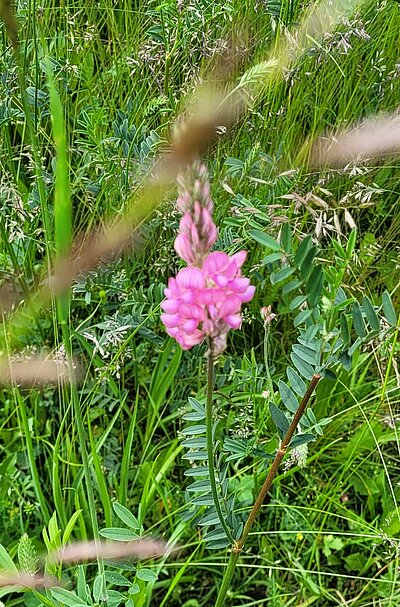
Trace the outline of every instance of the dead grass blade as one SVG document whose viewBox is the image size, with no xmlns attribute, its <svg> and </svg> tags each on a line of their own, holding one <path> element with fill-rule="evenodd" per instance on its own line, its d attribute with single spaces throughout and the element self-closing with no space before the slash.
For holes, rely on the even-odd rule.
<svg viewBox="0 0 400 607">
<path fill-rule="evenodd" d="M 85 541 L 72 543 L 59 550 L 49 554 L 48 558 L 50 562 L 54 563 L 67 564 L 93 560 L 100 558 L 107 559 L 116 559 L 132 557 L 140 559 L 155 558 L 169 553 L 166 543 L 160 540 L 156 540 L 149 538 L 135 540 L 126 542 Z"/>
<path fill-rule="evenodd" d="M 58 583 L 55 580 L 42 574 L 30 574 L 22 572 L 12 572 L 2 571 L 0 574 L 0 587 L 14 586 L 31 589 L 34 588 L 46 588 L 54 586 Z"/>
<path fill-rule="evenodd" d="M 400 150 L 400 116 L 396 115 L 382 117 L 376 117 L 368 119 L 363 122 L 358 126 L 347 129 L 338 134 L 329 141 L 325 140 L 320 140 L 316 143 L 313 155 L 314 163 L 319 165 L 344 166 L 351 162 L 377 158 L 385 154 L 399 152 Z"/>
<path fill-rule="evenodd" d="M 60 385 L 72 381 L 76 381 L 76 377 L 71 377 L 68 367 L 66 362 L 62 361 L 35 357 L 35 358 L 11 360 L 0 362 L 0 383 L 5 384 L 34 387 L 35 386 L 53 384 Z"/>
<path fill-rule="evenodd" d="M 11 0 L 0 0 L 0 18 L 3 20 L 8 37 L 9 36 L 14 52 L 17 53 L 18 51 L 18 26 L 16 20 L 14 16 L 13 8 Z"/>
</svg>

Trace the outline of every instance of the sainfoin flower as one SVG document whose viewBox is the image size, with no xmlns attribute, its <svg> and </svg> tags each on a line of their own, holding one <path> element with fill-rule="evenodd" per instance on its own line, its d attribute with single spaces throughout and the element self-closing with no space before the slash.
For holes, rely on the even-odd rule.
<svg viewBox="0 0 400 607">
<path fill-rule="evenodd" d="M 223 350 L 226 344 L 226 336 L 230 328 L 236 329 L 240 327 L 241 321 L 240 311 L 242 303 L 250 301 L 254 295 L 255 287 L 250 285 L 249 279 L 241 276 L 241 267 L 246 257 L 246 251 L 241 251 L 232 256 L 219 252 L 210 253 L 204 261 L 201 268 L 193 267 L 187 267 L 180 271 L 175 278 L 170 278 L 165 294 L 167 298 L 161 305 L 165 313 L 161 317 L 168 334 L 176 339 L 183 349 L 188 349 L 202 342 L 205 337 L 211 337 L 214 341 L 214 353 L 216 354 Z"/>
<path fill-rule="evenodd" d="M 178 235 L 175 241 L 175 251 L 189 266 L 180 271 L 175 278 L 170 278 L 165 292 L 166 300 L 160 305 L 165 312 L 160 316 L 169 335 L 177 340 L 183 349 L 189 349 L 200 343 L 208 336 L 211 340 L 213 354 L 218 354 L 225 349 L 228 330 L 240 328 L 241 322 L 241 305 L 251 300 L 256 287 L 250 285 L 249 279 L 241 275 L 241 268 L 246 258 L 246 251 L 241 251 L 231 256 L 219 251 L 209 252 L 217 239 L 217 229 L 212 219 L 213 204 L 211 200 L 206 168 L 199 163 L 195 163 L 187 179 L 180 177 L 179 182 L 181 192 L 176 205 L 183 215 L 180 222 Z"/>
</svg>

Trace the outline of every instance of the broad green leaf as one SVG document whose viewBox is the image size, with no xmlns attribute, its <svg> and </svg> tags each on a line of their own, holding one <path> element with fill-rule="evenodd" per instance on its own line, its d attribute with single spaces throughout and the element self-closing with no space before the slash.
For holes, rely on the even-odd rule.
<svg viewBox="0 0 400 607">
<path fill-rule="evenodd" d="M 300 272 L 303 279 L 307 279 L 310 275 L 312 271 L 314 266 L 313 263 L 317 253 L 317 248 L 313 246 L 308 252 L 301 264 L 300 268 Z"/>
<path fill-rule="evenodd" d="M 309 236 L 305 237 L 300 244 L 295 254 L 294 259 L 296 266 L 300 267 L 300 266 L 305 258 L 309 250 L 312 245 L 312 239 L 310 234 Z"/>
<path fill-rule="evenodd" d="M 209 543 L 206 544 L 206 548 L 211 550 L 216 549 L 214 550 L 219 550 L 227 547 L 231 544 L 230 543 L 229 539 L 222 540 L 221 538 L 221 540 L 213 541 Z"/>
<path fill-rule="evenodd" d="M 312 434 L 297 434 L 291 441 L 289 445 L 289 448 L 293 448 L 316 440 L 316 437 Z"/>
<path fill-rule="evenodd" d="M 104 573 L 102 574 L 97 575 L 94 581 L 92 590 L 93 596 L 95 603 L 100 603 L 103 599 L 103 595 L 105 588 L 105 578 Z"/>
<path fill-rule="evenodd" d="M 262 259 L 261 263 L 264 265 L 270 264 L 280 260 L 281 259 L 283 254 L 280 252 L 275 252 L 268 255 Z"/>
<path fill-rule="evenodd" d="M 132 529 L 136 530 L 140 529 L 140 524 L 136 517 L 126 508 L 122 505 L 117 502 L 113 502 L 112 506 L 115 513 L 122 522 Z"/>
<path fill-rule="evenodd" d="M 53 598 L 58 601 L 63 605 L 70 607 L 76 607 L 79 605 L 85 606 L 87 603 L 80 599 L 76 593 L 72 591 L 67 590 L 63 588 L 54 588 L 50 590 L 50 592 Z"/>
<path fill-rule="evenodd" d="M 336 373 L 329 369 L 323 369 L 321 372 L 322 377 L 329 380 L 334 381 L 336 381 L 337 377 Z"/>
<path fill-rule="evenodd" d="M 340 354 L 339 358 L 342 365 L 346 371 L 350 371 L 351 369 L 352 363 L 352 359 L 351 355 L 349 355 L 348 351 L 344 351 Z"/>
<path fill-rule="evenodd" d="M 271 415 L 272 420 L 277 428 L 281 437 L 285 435 L 289 428 L 289 422 L 286 417 L 274 403 L 270 402 L 269 407 Z"/>
<path fill-rule="evenodd" d="M 236 438 L 232 439 L 228 437 L 225 439 L 223 447 L 225 452 L 226 451 L 238 453 L 245 455 L 247 454 L 248 442 L 244 439 L 240 439 Z"/>
<path fill-rule="evenodd" d="M 185 440 L 181 443 L 184 447 L 192 449 L 202 449 L 206 447 L 207 442 L 205 437 L 193 437 Z"/>
<path fill-rule="evenodd" d="M 107 581 L 111 584 L 119 586 L 130 586 L 131 582 L 123 575 L 117 572 L 111 571 L 106 571 L 105 573 L 105 577 Z"/>
<path fill-rule="evenodd" d="M 243 522 L 239 522 L 236 526 L 233 531 L 233 537 L 237 540 L 239 540 L 243 531 L 244 525 L 244 523 Z"/>
<path fill-rule="evenodd" d="M 280 251 L 281 247 L 279 243 L 273 238 L 269 235 L 259 230 L 250 230 L 249 235 L 253 240 L 257 241 L 261 245 L 276 251 Z"/>
<path fill-rule="evenodd" d="M 295 353 L 304 361 L 308 363 L 313 366 L 319 365 L 320 352 L 319 354 L 319 344 L 317 345 L 318 349 L 317 351 L 308 346 L 301 344 L 295 344 L 292 348 Z"/>
<path fill-rule="evenodd" d="M 194 410 L 198 413 L 202 413 L 205 417 L 205 407 L 196 399 L 192 397 L 188 397 L 188 399 L 189 403 Z"/>
<path fill-rule="evenodd" d="M 293 391 L 301 397 L 305 394 L 306 390 L 306 385 L 305 383 L 292 367 L 287 367 L 286 371 L 289 382 Z"/>
<path fill-rule="evenodd" d="M 300 287 L 303 283 L 301 280 L 295 279 L 297 280 L 293 280 L 283 286 L 282 291 L 283 294 L 287 294 Z"/>
<path fill-rule="evenodd" d="M 91 602 L 90 590 L 87 584 L 85 570 L 86 566 L 80 565 L 78 567 L 78 576 L 76 588 L 79 598 L 84 602 Z"/>
<path fill-rule="evenodd" d="M 207 451 L 191 451 L 187 453 L 183 455 L 182 454 L 182 459 L 188 460 L 191 461 L 203 461 L 208 460 L 208 456 Z"/>
<path fill-rule="evenodd" d="M 293 310 L 297 308 L 301 305 L 307 300 L 307 296 L 305 295 L 298 295 L 290 302 L 289 306 L 290 310 Z"/>
<path fill-rule="evenodd" d="M 343 261 L 347 261 L 348 257 L 348 254 L 347 256 L 346 252 L 340 243 L 334 239 L 333 238 L 332 243 L 336 253 L 341 260 Z"/>
<path fill-rule="evenodd" d="M 201 519 L 198 524 L 201 526 L 209 526 L 218 524 L 220 522 L 217 514 L 216 511 L 214 511 Z"/>
<path fill-rule="evenodd" d="M 108 600 L 107 601 L 107 607 L 117 607 L 124 601 L 126 601 L 126 596 L 123 594 L 115 590 L 108 590 L 107 593 Z"/>
<path fill-rule="evenodd" d="M 307 290 L 309 294 L 308 298 L 309 304 L 312 307 L 316 306 L 321 296 L 324 284 L 325 275 L 322 267 L 318 264 L 311 273 L 307 286 Z"/>
<path fill-rule="evenodd" d="M 270 278 L 271 284 L 275 285 L 276 284 L 285 280 L 290 276 L 292 275 L 295 270 L 295 268 L 291 267 L 285 267 L 276 272 L 271 273 Z"/>
<path fill-rule="evenodd" d="M 293 322 L 296 327 L 303 323 L 304 322 L 312 315 L 313 311 L 312 309 L 307 309 L 299 312 L 296 316 Z"/>
<path fill-rule="evenodd" d="M 385 317 L 389 324 L 394 328 L 397 324 L 397 316 L 391 300 L 390 294 L 386 290 L 382 296 L 382 300 L 383 310 Z"/>
<path fill-rule="evenodd" d="M 293 363 L 295 367 L 302 377 L 308 380 L 311 380 L 314 374 L 314 368 L 308 363 L 304 361 L 293 351 L 290 356 Z"/>
<path fill-rule="evenodd" d="M 202 476 L 208 476 L 209 474 L 209 470 L 208 466 L 196 466 L 184 471 L 184 475 L 187 476 L 195 477 Z"/>
<path fill-rule="evenodd" d="M 347 346 L 350 342 L 350 333 L 346 315 L 343 312 L 340 317 L 340 325 L 341 335 L 344 346 Z"/>
<path fill-rule="evenodd" d="M 206 430 L 206 426 L 202 424 L 203 425 L 195 425 L 185 428 L 180 432 L 184 435 L 192 435 L 205 434 Z"/>
<path fill-rule="evenodd" d="M 364 296 L 362 303 L 362 308 L 369 323 L 373 331 L 380 331 L 380 324 L 379 319 L 372 304 L 370 300 L 367 296 Z"/>
<path fill-rule="evenodd" d="M 295 413 L 298 407 L 298 402 L 297 398 L 290 388 L 281 380 L 279 380 L 278 385 L 279 392 L 283 402 L 286 407 L 290 412 Z"/>
<path fill-rule="evenodd" d="M 150 569 L 146 568 L 142 568 L 137 570 L 136 575 L 137 578 L 143 581 L 149 582 L 152 581 L 157 580 L 158 577 L 156 573 Z"/>
<path fill-rule="evenodd" d="M 14 573 L 18 573 L 18 570 L 16 566 L 6 550 L 2 544 L 0 544 L 0 568 L 6 570 L 7 572 Z"/>
<path fill-rule="evenodd" d="M 190 484 L 186 489 L 190 492 L 200 492 L 211 491 L 211 485 L 209 480 L 205 480 L 203 481 L 197 481 Z"/>
<path fill-rule="evenodd" d="M 131 541 L 136 539 L 140 536 L 129 529 L 114 527 L 109 528 L 104 528 L 99 531 L 100 535 L 105 538 L 110 540 L 119 541 Z"/>
<path fill-rule="evenodd" d="M 353 317 L 353 322 L 354 328 L 357 334 L 360 338 L 364 338 L 366 334 L 364 322 L 360 305 L 356 300 L 353 305 L 352 313 Z"/>
<path fill-rule="evenodd" d="M 207 495 L 197 497 L 192 500 L 191 503 L 195 505 L 202 506 L 210 506 L 214 505 L 213 496 L 209 494 L 205 494 Z"/>
<path fill-rule="evenodd" d="M 62 540 L 62 544 L 66 544 L 68 541 L 73 530 L 77 520 L 82 511 L 81 509 L 73 513 L 66 526 L 64 531 Z"/>
<path fill-rule="evenodd" d="M 205 419 L 205 413 L 190 412 L 188 413 L 183 415 L 182 418 L 183 420 L 188 421 L 203 421 L 201 420 Z"/>
<path fill-rule="evenodd" d="M 282 227 L 280 236 L 280 240 L 283 248 L 286 252 L 290 254 L 292 251 L 292 239 L 291 230 L 289 222 L 285 222 Z"/>
<path fill-rule="evenodd" d="M 353 254 L 355 247 L 357 235 L 357 230 L 355 227 L 351 232 L 349 236 L 348 242 L 346 248 L 346 253 L 349 260 L 350 260 Z"/>
<path fill-rule="evenodd" d="M 218 528 L 213 530 L 206 533 L 204 538 L 206 541 L 213 540 L 217 540 L 224 539 L 227 537 L 225 532 L 222 527 L 219 526 Z"/>
</svg>

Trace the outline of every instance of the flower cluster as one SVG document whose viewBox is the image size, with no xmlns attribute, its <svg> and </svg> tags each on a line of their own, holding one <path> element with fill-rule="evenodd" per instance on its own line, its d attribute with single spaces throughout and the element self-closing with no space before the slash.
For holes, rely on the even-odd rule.
<svg viewBox="0 0 400 607">
<path fill-rule="evenodd" d="M 241 322 L 240 310 L 242 304 L 251 300 L 256 287 L 250 285 L 249 279 L 241 275 L 241 268 L 246 258 L 246 251 L 241 251 L 231 256 L 219 251 L 209 252 L 217 237 L 217 229 L 211 217 L 213 206 L 210 196 L 206 170 L 203 165 L 195 164 L 196 176 L 192 189 L 182 178 L 180 184 L 182 190 L 177 202 L 178 208 L 183 214 L 175 244 L 175 249 L 188 266 L 180 271 L 175 278 L 170 278 L 165 292 L 166 300 L 160 305 L 164 311 L 161 318 L 169 335 L 176 339 L 183 349 L 188 349 L 200 343 L 207 337 L 211 338 L 213 353 L 218 354 L 225 349 L 228 330 L 240 328 Z"/>
</svg>

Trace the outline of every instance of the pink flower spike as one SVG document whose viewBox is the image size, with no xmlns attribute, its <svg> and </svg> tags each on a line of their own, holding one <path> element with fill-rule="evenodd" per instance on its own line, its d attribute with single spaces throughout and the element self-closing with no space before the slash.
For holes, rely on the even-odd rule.
<svg viewBox="0 0 400 607">
<path fill-rule="evenodd" d="M 212 218 L 213 203 L 210 197 L 207 169 L 202 165 L 195 163 L 189 179 L 178 177 L 180 195 L 176 203 L 183 216 L 180 221 L 178 234 L 174 243 L 175 251 L 189 265 L 178 273 L 176 278 L 170 278 L 165 293 L 166 300 L 160 305 L 164 312 L 161 317 L 168 334 L 177 340 L 181 347 L 186 350 L 200 343 L 207 337 L 211 338 L 213 354 L 217 355 L 226 348 L 227 336 L 230 329 L 238 329 L 241 325 L 241 305 L 254 297 L 255 287 L 251 285 L 249 279 L 241 275 L 241 268 L 246 259 L 246 251 L 240 251 L 231 256 L 221 251 L 210 252 L 218 237 L 218 232 Z"/>
</svg>

